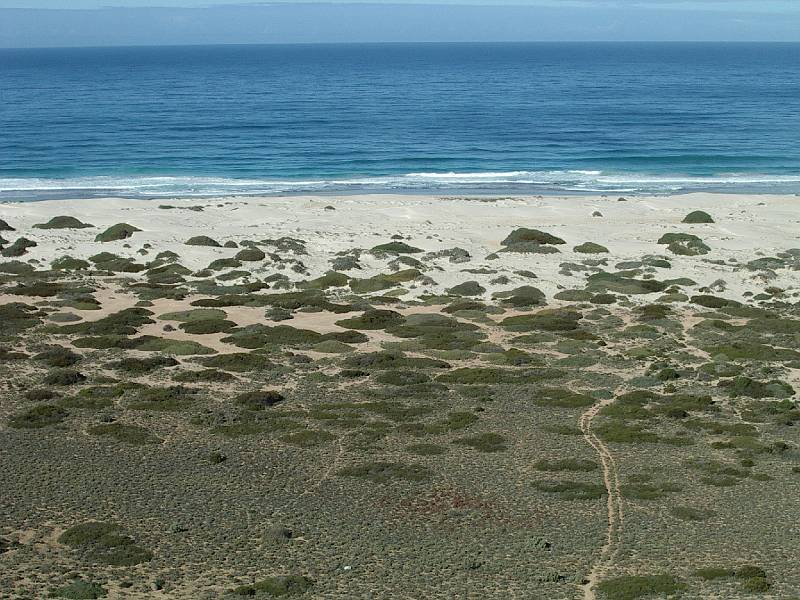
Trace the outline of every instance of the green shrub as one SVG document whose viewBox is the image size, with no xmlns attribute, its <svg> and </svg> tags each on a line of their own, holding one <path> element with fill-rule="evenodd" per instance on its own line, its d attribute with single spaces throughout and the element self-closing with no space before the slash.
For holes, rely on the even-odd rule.
<svg viewBox="0 0 800 600">
<path fill-rule="evenodd" d="M 413 268 L 403 270 L 390 274 L 379 274 L 367 279 L 351 279 L 349 285 L 352 291 L 357 294 L 367 294 L 396 287 L 399 284 L 408 282 L 422 277 L 422 273 L 418 270 Z"/>
<path fill-rule="evenodd" d="M 501 325 L 508 330 L 516 332 L 543 331 L 572 331 L 578 328 L 582 316 L 579 312 L 568 309 L 546 309 L 535 313 L 531 314 L 508 317 L 501 321 Z"/>
<path fill-rule="evenodd" d="M 411 246 L 403 242 L 394 241 L 376 246 L 371 249 L 370 252 L 377 255 L 386 254 L 414 254 L 423 253 L 422 249 Z"/>
<path fill-rule="evenodd" d="M 119 335 L 123 336 L 135 334 L 139 327 L 148 324 L 156 323 L 150 317 L 154 314 L 145 308 L 136 307 L 124 309 L 116 313 L 111 314 L 98 320 L 65 325 L 58 328 L 56 332 L 66 334 L 76 334 L 92 336 Z"/>
<path fill-rule="evenodd" d="M 67 255 L 51 261 L 51 269 L 55 271 L 76 271 L 85 270 L 90 268 L 90 263 L 84 260 L 74 258 Z"/>
<path fill-rule="evenodd" d="M 82 222 L 76 218 L 69 216 L 55 216 L 46 223 L 33 225 L 33 228 L 40 229 L 77 229 L 94 227 L 93 225 Z"/>
<path fill-rule="evenodd" d="M 185 245 L 196 246 L 217 247 L 221 247 L 221 244 L 215 240 L 207 236 L 202 235 L 192 237 L 185 242 Z"/>
<path fill-rule="evenodd" d="M 138 358 L 125 358 L 111 364 L 111 368 L 135 375 L 139 375 L 148 373 L 157 369 L 173 367 L 180 364 L 177 360 L 172 357 L 164 356 L 159 356 L 155 357 L 142 359 Z"/>
<path fill-rule="evenodd" d="M 88 522 L 68 528 L 58 539 L 59 543 L 69 546 L 80 551 L 86 559 L 92 562 L 116 566 L 131 566 L 150 561 L 153 557 L 153 554 L 137 545 L 132 538 L 121 534 L 122 528 L 114 523 Z"/>
<path fill-rule="evenodd" d="M 401 314 L 391 310 L 381 309 L 366 310 L 361 316 L 341 320 L 336 322 L 336 325 L 344 328 L 358 330 L 378 330 L 402 324 L 406 321 Z"/>
<path fill-rule="evenodd" d="M 24 237 L 20 237 L 11 245 L 4 249 L 0 250 L 0 256 L 11 258 L 16 258 L 22 256 L 27 253 L 28 248 L 39 246 L 37 243 Z"/>
<path fill-rule="evenodd" d="M 677 484 L 669 482 L 661 482 L 657 483 L 628 483 L 621 486 L 620 491 L 623 497 L 630 499 L 645 500 L 652 500 L 661 498 L 670 493 L 680 492 L 683 488 Z"/>
<path fill-rule="evenodd" d="M 110 227 L 106 230 L 96 236 L 95 241 L 98 242 L 110 242 L 122 240 L 132 237 L 135 232 L 140 232 L 141 230 L 133 226 L 126 223 L 120 223 Z"/>
<path fill-rule="evenodd" d="M 224 310 L 216 309 L 204 309 L 196 309 L 167 313 L 163 314 L 158 317 L 160 320 L 171 321 L 177 321 L 185 323 L 197 321 L 202 321 L 220 319 L 225 319 L 227 315 Z"/>
<path fill-rule="evenodd" d="M 692 234 L 680 233 L 666 233 L 658 240 L 657 244 L 667 245 L 667 249 L 671 252 L 677 255 L 694 256 L 707 254 L 711 249 L 698 237 Z"/>
<path fill-rule="evenodd" d="M 314 584 L 313 580 L 303 576 L 293 575 L 271 577 L 253 584 L 238 587 L 231 591 L 234 595 L 245 596 L 252 596 L 279 597 L 305 594 Z"/>
<path fill-rule="evenodd" d="M 421 456 L 434 456 L 443 454 L 447 452 L 446 448 L 438 445 L 427 443 L 420 444 L 415 444 L 407 446 L 405 449 L 409 453 Z"/>
<path fill-rule="evenodd" d="M 364 478 L 377 483 L 386 483 L 392 480 L 419 481 L 427 480 L 430 476 L 429 470 L 422 466 L 402 463 L 374 462 L 355 466 L 347 467 L 339 470 L 337 474 L 341 476 Z"/>
<path fill-rule="evenodd" d="M 243 372 L 261 370 L 270 370 L 275 367 L 274 363 L 265 356 L 260 354 L 250 353 L 228 353 L 206 358 L 200 359 L 201 364 L 207 367 L 236 372 Z"/>
<path fill-rule="evenodd" d="M 591 406 L 596 403 L 595 399 L 586 395 L 573 392 L 571 390 L 558 388 L 540 388 L 534 394 L 533 399 L 534 405 L 543 406 L 565 408 L 581 408 Z"/>
<path fill-rule="evenodd" d="M 298 284 L 298 287 L 302 289 L 308 289 L 325 290 L 334 287 L 345 287 L 349 282 L 350 278 L 346 275 L 333 271 L 328 271 L 322 276 L 318 278 Z"/>
<path fill-rule="evenodd" d="M 703 521 L 707 520 L 716 514 L 710 510 L 680 505 L 672 505 L 669 511 L 676 517 L 685 521 Z"/>
<path fill-rule="evenodd" d="M 38 405 L 21 414 L 11 417 L 8 423 L 10 427 L 21 429 L 36 429 L 59 424 L 63 422 L 69 414 L 67 411 L 60 407 L 52 405 Z"/>
<path fill-rule="evenodd" d="M 174 380 L 183 383 L 223 383 L 237 380 L 236 377 L 225 371 L 221 371 L 216 369 L 203 369 L 194 371 L 185 371 L 178 373 L 174 376 Z"/>
<path fill-rule="evenodd" d="M 446 290 L 447 294 L 455 296 L 480 296 L 486 292 L 486 288 L 482 287 L 477 281 L 466 281 Z"/>
<path fill-rule="evenodd" d="M 430 377 L 423 373 L 412 371 L 391 370 L 382 372 L 376 377 L 376 381 L 380 383 L 399 386 L 414 385 L 422 383 L 426 383 L 430 381 Z"/>
<path fill-rule="evenodd" d="M 586 242 L 573 248 L 574 252 L 579 253 L 594 254 L 603 253 L 607 253 L 610 251 L 606 247 L 596 243 L 590 242 Z"/>
<path fill-rule="evenodd" d="M 97 436 L 111 437 L 120 442 L 135 445 L 143 445 L 161 442 L 150 431 L 142 427 L 118 423 L 112 423 L 93 426 L 88 429 L 89 434 Z"/>
<path fill-rule="evenodd" d="M 562 239 L 545 232 L 539 230 L 526 228 L 522 227 L 515 230 L 502 241 L 500 245 L 507 246 L 523 242 L 532 242 L 538 244 L 553 244 L 558 245 L 567 243 Z"/>
<path fill-rule="evenodd" d="M 278 392 L 270 390 L 271 391 L 258 391 L 248 392 L 240 394 L 236 397 L 235 402 L 248 410 L 257 411 L 261 411 L 273 406 L 285 400 L 285 398 Z"/>
<path fill-rule="evenodd" d="M 568 500 L 593 500 L 602 498 L 607 492 L 606 488 L 602 485 L 571 481 L 551 481 L 535 481 L 533 485 L 537 490 L 544 492 L 558 495 L 561 499 Z"/>
<path fill-rule="evenodd" d="M 714 223 L 714 219 L 707 212 L 699 210 L 690 212 L 686 215 L 682 221 L 683 223 L 692 224 L 705 224 Z"/>
<path fill-rule="evenodd" d="M 213 334 L 227 332 L 236 327 L 236 323 L 225 319 L 208 319 L 206 320 L 193 320 L 182 323 L 179 327 L 188 334 L 199 335 Z"/>
<path fill-rule="evenodd" d="M 86 375 L 77 371 L 70 369 L 58 369 L 50 372 L 44 377 L 43 383 L 46 385 L 60 385 L 64 386 L 75 385 L 86 381 Z"/>
<path fill-rule="evenodd" d="M 49 597 L 64 598 L 71 600 L 94 600 L 106 597 L 108 591 L 100 585 L 96 583 L 76 579 L 70 583 L 54 590 Z"/>
<path fill-rule="evenodd" d="M 319 430 L 309 430 L 311 429 L 285 435 L 279 439 L 285 443 L 303 448 L 312 448 L 329 442 L 337 438 L 336 436 L 328 432 Z"/>
<path fill-rule="evenodd" d="M 72 366 L 81 360 L 80 355 L 75 353 L 68 349 L 61 346 L 51 346 L 34 356 L 34 359 L 44 362 L 48 366 L 56 368 L 63 368 Z"/>
<path fill-rule="evenodd" d="M 234 258 L 239 261 L 246 262 L 258 262 L 263 260 L 266 258 L 266 254 L 258 248 L 254 247 L 249 247 L 241 250 L 236 254 Z"/>
<path fill-rule="evenodd" d="M 663 574 L 658 575 L 636 576 L 624 576 L 599 582 L 597 589 L 606 600 L 634 600 L 649 596 L 674 594 L 685 590 L 687 585 L 671 575 Z"/>
</svg>

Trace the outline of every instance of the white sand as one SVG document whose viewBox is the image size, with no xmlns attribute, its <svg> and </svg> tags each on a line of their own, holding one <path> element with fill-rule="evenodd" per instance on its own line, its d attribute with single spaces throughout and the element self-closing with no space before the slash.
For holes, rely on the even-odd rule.
<svg viewBox="0 0 800 600">
<path fill-rule="evenodd" d="M 690 277 L 701 287 L 721 279 L 727 284 L 722 296 L 739 299 L 745 291 L 758 292 L 768 285 L 797 291 L 800 286 L 800 272 L 783 269 L 767 282 L 757 273 L 739 267 L 753 259 L 800 246 L 800 196 L 733 195 L 703 193 L 668 197 L 632 197 L 622 203 L 615 197 L 534 197 L 495 199 L 391 195 L 327 197 L 283 197 L 157 200 L 91 199 L 0 204 L 0 217 L 18 229 L 14 232 L 0 232 L 9 241 L 22 234 L 40 244 L 21 259 L 42 261 L 43 266 L 64 254 L 83 259 L 104 250 L 145 262 L 164 249 L 179 253 L 181 263 L 193 270 L 207 266 L 213 259 L 234 256 L 238 249 L 187 246 L 182 242 L 195 235 L 207 235 L 220 242 L 271 239 L 287 236 L 306 240 L 309 256 L 297 256 L 310 269 L 310 277 L 283 270 L 294 281 L 318 276 L 331 268 L 328 261 L 337 252 L 355 248 L 369 248 L 389 241 L 393 234 L 404 235 L 407 243 L 431 252 L 460 246 L 471 254 L 472 261 L 454 265 L 445 258 L 427 262 L 442 268 L 426 272 L 438 285 L 418 286 L 411 294 L 440 291 L 464 280 L 477 280 L 491 292 L 531 283 L 550 296 L 562 288 L 583 288 L 586 273 L 560 274 L 560 263 L 607 257 L 610 272 L 618 261 L 636 260 L 646 255 L 664 255 L 674 264 L 672 269 L 658 269 L 658 278 Z M 497 260 L 486 260 L 486 256 L 500 249 L 500 243 L 515 227 L 537 228 L 566 239 L 560 254 L 500 254 Z M 713 249 L 706 256 L 684 257 L 672 255 L 655 242 L 666 232 L 694 233 Z M 93 237 L 109 226 L 123 221 L 144 230 L 125 241 L 98 244 Z M 57 215 L 71 215 L 97 227 L 78 230 L 39 230 L 30 228 Z M 366 277 L 386 270 L 386 260 L 363 254 L 364 270 L 347 272 L 353 277 Z M 705 210 L 715 218 L 716 224 L 688 225 L 680 222 L 691 210 Z M 588 240 L 607 246 L 611 254 L 590 255 L 575 253 L 571 248 Z M 268 263 L 244 263 L 258 277 L 275 273 Z M 491 275 L 462 273 L 461 269 L 482 267 L 499 271 Z M 489 285 L 489 281 L 502 274 L 512 279 L 508 285 Z M 537 273 L 536 282 L 512 274 L 522 269 Z M 145 258 L 136 251 L 151 243 L 152 249 Z M 161 205 L 176 206 L 170 210 L 160 209 Z M 597 210 L 603 217 L 591 216 Z M 203 211 L 187 210 L 199 206 Z"/>
</svg>

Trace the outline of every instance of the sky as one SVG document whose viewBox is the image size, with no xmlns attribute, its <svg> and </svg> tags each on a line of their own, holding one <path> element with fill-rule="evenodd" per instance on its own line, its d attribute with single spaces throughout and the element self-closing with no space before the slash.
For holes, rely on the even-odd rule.
<svg viewBox="0 0 800 600">
<path fill-rule="evenodd" d="M 332 0 L 328 2 L 306 0 L 278 3 L 250 0 L 0 0 L 0 47 L 102 46 L 199 44 L 391 42 L 552 41 L 800 41 L 800 0 Z"/>
</svg>

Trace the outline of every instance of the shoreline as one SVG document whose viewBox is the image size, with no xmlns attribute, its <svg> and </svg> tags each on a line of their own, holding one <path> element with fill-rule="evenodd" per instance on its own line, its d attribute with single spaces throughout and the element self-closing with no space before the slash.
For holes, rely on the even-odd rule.
<svg viewBox="0 0 800 600">
<path fill-rule="evenodd" d="M 48 202 L 68 202 L 96 200 L 104 201 L 113 200 L 160 202 L 183 201 L 205 201 L 235 199 L 249 199 L 328 198 L 397 197 L 443 199 L 485 199 L 496 198 L 521 200 L 539 198 L 585 199 L 602 198 L 668 198 L 698 195 L 742 197 L 793 197 L 800 198 L 800 192 L 773 192 L 743 189 L 735 191 L 721 190 L 696 190 L 656 192 L 650 191 L 615 191 L 545 190 L 533 192 L 499 188 L 495 190 L 485 190 L 455 189 L 438 192 L 434 190 L 387 190 L 365 191 L 321 190 L 310 192 L 306 191 L 292 192 L 282 191 L 271 193 L 225 193 L 161 195 L 116 195 L 36 197 L 24 198 L 0 198 L 0 205 Z"/>
<path fill-rule="evenodd" d="M 703 190 L 673 192 L 587 191 L 549 191 L 522 193 L 499 189 L 495 191 L 471 191 L 447 190 L 440 193 L 433 191 L 394 190 L 388 191 L 342 191 L 286 192 L 243 194 L 218 194 L 159 196 L 129 196 L 125 195 L 71 196 L 59 198 L 25 199 L 0 199 L 0 206 L 4 205 L 75 202 L 177 202 L 244 201 L 306 199 L 328 199 L 332 198 L 377 200 L 388 199 L 485 201 L 490 200 L 509 200 L 522 201 L 546 199 L 581 200 L 617 200 L 621 197 L 627 200 L 698 198 L 721 198 L 800 199 L 800 192 L 707 191 Z"/>
</svg>

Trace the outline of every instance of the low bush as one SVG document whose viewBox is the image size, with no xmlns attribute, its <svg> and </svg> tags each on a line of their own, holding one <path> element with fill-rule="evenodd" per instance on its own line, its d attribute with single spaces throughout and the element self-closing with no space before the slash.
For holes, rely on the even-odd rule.
<svg viewBox="0 0 800 600">
<path fill-rule="evenodd" d="M 602 498 L 607 492 L 606 488 L 603 485 L 572 481 L 556 481 L 551 480 L 534 482 L 533 486 L 538 490 L 546 493 L 558 495 L 561 499 L 568 500 L 593 500 Z"/>
<path fill-rule="evenodd" d="M 348 467 L 338 470 L 337 474 L 341 476 L 364 478 L 376 483 L 386 483 L 392 480 L 401 480 L 417 482 L 427 480 L 430 476 L 429 470 L 425 467 L 413 464 L 380 462 L 374 462 L 355 466 Z"/>
<path fill-rule="evenodd" d="M 80 579 L 76 579 L 68 584 L 56 589 L 51 592 L 50 597 L 63 598 L 70 600 L 94 600 L 107 597 L 107 590 L 99 584 L 85 581 Z"/>
<path fill-rule="evenodd" d="M 59 542 L 80 551 L 85 559 L 91 562 L 115 566 L 131 566 L 150 561 L 154 557 L 151 552 L 138 546 L 132 538 L 122 534 L 122 529 L 118 524 L 98 522 L 88 522 L 68 528 L 58 539 Z"/>
<path fill-rule="evenodd" d="M 161 441 L 148 430 L 142 427 L 120 423 L 111 423 L 93 426 L 88 429 L 89 434 L 97 436 L 110 437 L 120 442 L 137 446 L 155 443 L 159 443 Z"/>
<path fill-rule="evenodd" d="M 636 600 L 644 597 L 674 594 L 686 589 L 687 585 L 669 574 L 660 574 L 658 575 L 634 576 L 624 576 L 603 581 L 598 584 L 597 589 L 606 600 Z"/>
<path fill-rule="evenodd" d="M 455 444 L 471 447 L 480 452 L 489 453 L 501 452 L 507 450 L 507 441 L 505 437 L 496 433 L 484 433 L 461 438 L 452 441 Z"/>
<path fill-rule="evenodd" d="M 240 586 L 232 590 L 232 594 L 240 596 L 251 596 L 278 597 L 291 596 L 304 594 L 313 586 L 314 581 L 304 576 L 292 575 L 276 576 L 248 585 Z"/>
<path fill-rule="evenodd" d="M 103 232 L 97 235 L 95 239 L 96 242 L 104 242 L 104 243 L 122 240 L 132 237 L 134 233 L 142 231 L 138 228 L 126 223 L 120 223 L 110 227 Z"/>
<path fill-rule="evenodd" d="M 50 367 L 59 368 L 69 367 L 79 362 L 81 359 L 80 355 L 68 349 L 61 346 L 51 346 L 34 356 L 34 359 L 43 362 Z"/>
<path fill-rule="evenodd" d="M 248 410 L 257 411 L 261 411 L 273 406 L 286 400 L 279 392 L 271 391 L 256 391 L 239 394 L 234 401 Z"/>
<path fill-rule="evenodd" d="M 67 411 L 60 407 L 52 405 L 38 405 L 21 414 L 11 417 L 8 423 L 10 427 L 20 429 L 36 429 L 59 424 L 63 422 L 69 414 Z"/>
<path fill-rule="evenodd" d="M 46 223 L 33 225 L 33 228 L 38 229 L 74 229 L 91 228 L 95 226 L 90 224 L 81 222 L 81 221 L 74 217 L 68 216 L 55 216 Z"/>
</svg>

